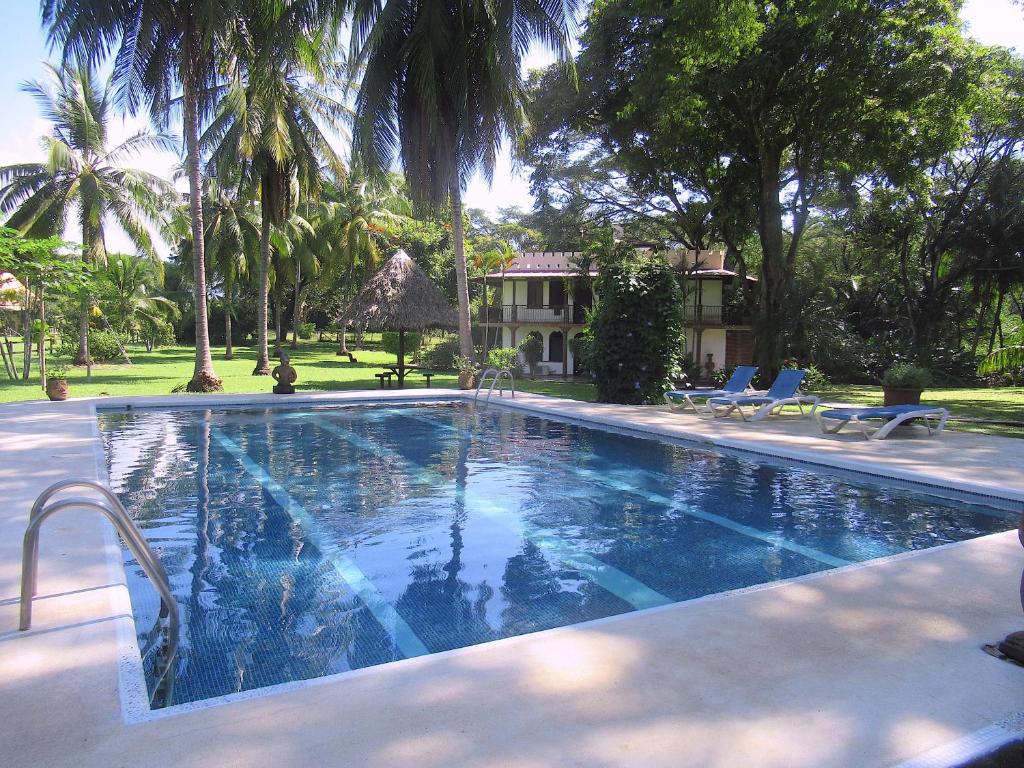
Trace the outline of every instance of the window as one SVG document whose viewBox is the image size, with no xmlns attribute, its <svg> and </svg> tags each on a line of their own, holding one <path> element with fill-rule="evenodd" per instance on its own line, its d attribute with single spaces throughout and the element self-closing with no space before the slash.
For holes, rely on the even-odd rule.
<svg viewBox="0 0 1024 768">
<path fill-rule="evenodd" d="M 544 303 L 543 298 L 543 282 L 539 281 L 529 281 L 527 284 L 527 307 L 542 307 Z"/>
<path fill-rule="evenodd" d="M 549 284 L 549 305 L 553 307 L 560 307 L 566 305 L 565 283 L 561 280 L 552 280 Z"/>
</svg>

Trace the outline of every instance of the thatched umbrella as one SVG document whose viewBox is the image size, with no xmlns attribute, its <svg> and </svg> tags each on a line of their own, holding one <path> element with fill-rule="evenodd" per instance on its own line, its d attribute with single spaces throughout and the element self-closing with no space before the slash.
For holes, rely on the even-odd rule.
<svg viewBox="0 0 1024 768">
<path fill-rule="evenodd" d="M 438 327 L 457 327 L 457 315 L 443 294 L 405 251 L 398 250 L 366 284 L 342 315 L 342 324 L 353 323 L 374 331 L 397 331 L 399 335 L 399 351 L 398 355 L 399 387 L 404 385 L 405 332 Z"/>
</svg>

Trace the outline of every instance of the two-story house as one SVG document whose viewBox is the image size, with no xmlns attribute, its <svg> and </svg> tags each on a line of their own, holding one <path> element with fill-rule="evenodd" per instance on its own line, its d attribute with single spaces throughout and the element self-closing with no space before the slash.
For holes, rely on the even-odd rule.
<svg viewBox="0 0 1024 768">
<path fill-rule="evenodd" d="M 586 312 L 596 302 L 589 280 L 580 275 L 577 265 L 582 254 L 578 252 L 522 252 L 509 268 L 486 275 L 486 279 L 491 286 L 499 285 L 500 305 L 483 310 L 480 319 L 500 328 L 501 347 L 518 346 L 529 334 L 537 335 L 543 341 L 543 356 L 540 371 L 547 374 L 568 375 L 576 372 L 570 339 L 582 330 Z M 671 251 L 666 254 L 669 263 L 686 272 L 686 351 L 703 367 L 721 368 L 750 362 L 752 354 L 752 330 L 749 324 L 723 306 L 723 287 L 739 277 L 737 273 L 724 267 L 724 253 L 717 251 Z M 590 279 L 597 276 L 596 268 L 590 270 Z"/>
</svg>

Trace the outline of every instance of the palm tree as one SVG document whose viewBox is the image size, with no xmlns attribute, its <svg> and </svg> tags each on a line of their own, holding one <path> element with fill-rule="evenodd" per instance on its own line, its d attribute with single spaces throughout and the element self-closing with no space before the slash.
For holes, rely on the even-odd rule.
<svg viewBox="0 0 1024 768">
<path fill-rule="evenodd" d="M 491 179 L 498 150 L 506 139 L 515 141 L 525 128 L 525 85 L 521 73 L 522 60 L 534 38 L 542 41 L 568 63 L 570 33 L 580 0 L 552 3 L 541 0 L 499 0 L 489 3 L 466 0 L 387 0 L 354 0 L 352 49 L 363 76 L 356 102 L 354 147 L 367 167 L 387 169 L 399 154 L 414 203 L 432 210 L 450 204 L 458 289 L 460 346 L 463 356 L 473 356 L 461 196 L 463 185 L 478 167 Z"/>
<path fill-rule="evenodd" d="M 47 161 L 40 163 L 24 163 L 0 168 L 0 211 L 9 215 L 5 224 L 32 238 L 61 235 L 73 210 L 77 210 L 85 260 L 93 266 L 105 265 L 104 221 L 112 215 L 139 250 L 154 260 L 156 255 L 146 222 L 157 222 L 174 188 L 154 175 L 120 165 L 136 151 L 155 146 L 168 147 L 169 138 L 141 131 L 112 149 L 107 146 L 112 115 L 112 97 L 110 84 L 102 89 L 88 70 L 68 68 L 61 71 L 48 66 L 48 82 L 28 82 L 22 87 L 36 99 L 43 117 L 52 124 L 52 134 L 42 139 Z M 76 365 L 88 362 L 88 300 L 79 321 L 80 337 Z"/>
<path fill-rule="evenodd" d="M 338 52 L 336 32 L 345 4 L 342 0 L 294 0 L 290 3 L 258 3 L 247 11 L 245 21 L 248 33 L 237 48 L 232 77 L 218 114 L 202 139 L 212 150 L 210 165 L 220 174 L 240 168 L 243 176 L 259 195 L 261 214 L 258 307 L 258 360 L 252 375 L 270 375 L 267 335 L 267 300 L 270 282 L 272 229 L 286 224 L 298 195 L 316 196 L 324 183 L 324 165 L 341 178 L 346 171 L 321 126 L 334 127 L 350 113 L 342 101 L 329 94 L 328 88 L 341 89 L 341 66 L 334 61 Z"/>
<path fill-rule="evenodd" d="M 216 97 L 217 63 L 230 37 L 239 32 L 239 6 L 250 6 L 254 0 L 124 0 L 118 3 L 107 0 L 41 0 L 42 21 L 49 29 L 49 40 L 63 49 L 64 60 L 76 60 L 86 67 L 95 68 L 115 49 L 113 82 L 120 102 L 133 113 L 145 100 L 153 116 L 165 125 L 173 109 L 181 106 L 194 252 L 196 351 L 194 375 L 185 387 L 190 391 L 211 391 L 223 388 L 214 370 L 209 342 L 202 206 L 202 182 L 199 151 L 200 124 L 210 112 Z M 175 98 L 180 86 L 181 99 Z"/>
<path fill-rule="evenodd" d="M 482 351 L 482 356 L 486 361 L 489 342 L 489 319 L 490 315 L 489 308 L 487 274 L 499 269 L 503 272 L 514 264 L 517 254 L 510 244 L 506 242 L 493 249 L 482 253 L 478 252 L 474 253 L 473 260 L 474 266 L 483 273 L 483 299 L 484 331 Z"/>
<path fill-rule="evenodd" d="M 154 331 L 161 326 L 165 327 L 169 319 L 180 317 L 180 312 L 175 303 L 163 296 L 153 293 L 153 289 L 161 286 L 163 282 L 162 262 L 136 258 L 128 255 L 118 255 L 112 257 L 105 268 L 100 269 L 100 302 L 107 314 L 113 317 L 115 328 L 134 338 L 145 334 L 147 346 L 157 335 Z M 151 332 L 146 334 L 147 327 Z"/>
<path fill-rule="evenodd" d="M 225 360 L 233 360 L 232 323 L 234 316 L 234 299 L 238 284 L 248 278 L 259 257 L 260 228 L 258 211 L 254 202 L 237 194 L 237 179 L 225 185 L 208 176 L 204 181 L 203 216 L 205 227 L 205 251 L 207 255 L 207 272 L 208 284 L 214 284 L 219 279 L 225 302 Z M 165 239 L 177 244 L 178 257 L 184 262 L 191 263 L 193 256 L 190 225 L 187 210 L 183 215 L 179 209 L 165 232 Z"/>
</svg>

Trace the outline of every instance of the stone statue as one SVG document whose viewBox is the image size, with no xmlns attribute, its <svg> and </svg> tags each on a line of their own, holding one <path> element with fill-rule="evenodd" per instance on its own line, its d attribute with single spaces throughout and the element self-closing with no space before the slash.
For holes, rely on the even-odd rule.
<svg viewBox="0 0 1024 768">
<path fill-rule="evenodd" d="M 271 373 L 272 377 L 277 383 L 273 388 L 274 394 L 292 394 L 296 391 L 293 385 L 297 378 L 297 372 L 289 363 L 289 357 L 286 353 L 282 352 L 281 357 L 281 363 L 273 369 Z"/>
</svg>

